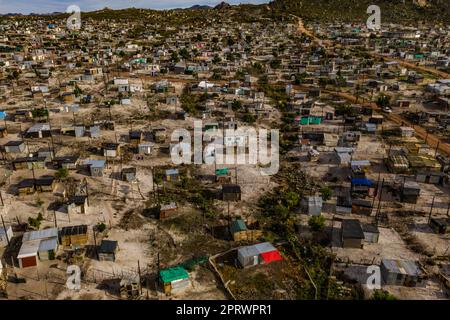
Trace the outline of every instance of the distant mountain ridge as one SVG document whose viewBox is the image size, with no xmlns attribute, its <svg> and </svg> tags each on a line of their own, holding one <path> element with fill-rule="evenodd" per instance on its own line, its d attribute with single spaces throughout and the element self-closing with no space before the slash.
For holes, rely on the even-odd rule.
<svg viewBox="0 0 450 320">
<path fill-rule="evenodd" d="M 381 17 L 382 23 L 405 23 L 415 25 L 419 22 L 450 24 L 449 0 L 274 0 L 269 3 L 254 5 L 247 4 L 231 5 L 224 1 L 213 7 L 206 5 L 196 5 L 183 9 L 179 8 L 172 11 L 184 10 L 205 15 L 202 11 L 228 12 L 242 16 L 260 16 L 279 20 L 291 14 L 299 16 L 308 22 L 335 22 L 339 21 L 346 22 L 365 23 L 368 17 L 367 8 L 371 5 L 378 5 L 381 10 Z M 150 11 L 156 12 L 160 10 L 131 8 L 116 10 L 105 8 L 100 10 L 83 13 L 93 17 L 107 19 L 111 17 L 123 19 L 131 19 Z M 51 13 L 47 14 L 30 14 L 30 16 L 42 17 L 63 15 L 66 13 Z M 5 17 L 12 16 L 24 17 L 28 16 L 20 13 L 10 13 L 1 15 Z"/>
<path fill-rule="evenodd" d="M 190 7 L 185 9 L 186 10 L 205 10 L 212 9 L 212 7 L 207 5 L 194 5 Z"/>
</svg>

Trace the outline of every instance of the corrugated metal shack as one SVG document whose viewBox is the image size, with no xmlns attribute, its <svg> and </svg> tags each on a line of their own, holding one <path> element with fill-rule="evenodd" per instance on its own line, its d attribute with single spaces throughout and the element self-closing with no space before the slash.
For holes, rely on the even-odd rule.
<svg viewBox="0 0 450 320">
<path fill-rule="evenodd" d="M 419 267 L 416 261 L 404 260 L 382 259 L 380 267 L 382 277 L 384 282 L 388 285 L 411 286 L 416 286 L 422 284 L 423 277 L 423 273 Z"/>
</svg>

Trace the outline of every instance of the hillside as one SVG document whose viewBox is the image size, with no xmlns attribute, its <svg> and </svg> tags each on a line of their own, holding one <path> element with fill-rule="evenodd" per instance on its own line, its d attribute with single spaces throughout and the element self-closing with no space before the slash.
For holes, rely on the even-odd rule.
<svg viewBox="0 0 450 320">
<path fill-rule="evenodd" d="M 301 16 L 305 21 L 330 21 L 365 22 L 369 15 L 366 13 L 367 7 L 373 4 L 378 5 L 381 9 L 381 14 L 382 22 L 399 22 L 416 23 L 419 21 L 423 21 L 439 23 L 442 22 L 447 24 L 450 19 L 450 11 L 448 5 L 448 0 L 275 0 L 269 4 L 274 15 L 279 17 L 286 13 L 290 13 Z"/>
<path fill-rule="evenodd" d="M 214 7 L 197 5 L 184 9 L 177 9 L 161 11 L 157 10 L 132 8 L 117 10 L 107 8 L 91 12 L 83 12 L 81 17 L 102 20 L 119 20 L 126 21 L 132 19 L 138 19 L 143 21 L 150 19 L 157 23 L 174 26 L 185 23 L 202 22 L 209 18 L 230 17 L 237 23 L 258 21 L 262 18 L 269 18 L 280 20 L 285 18 L 292 14 L 300 16 L 307 22 L 336 22 L 341 21 L 346 22 L 365 23 L 370 15 L 366 13 L 368 6 L 375 4 L 380 6 L 382 23 L 391 22 L 415 25 L 419 22 L 427 22 L 448 24 L 450 20 L 450 11 L 448 7 L 448 0 L 275 0 L 267 4 L 254 5 L 250 4 L 233 5 L 223 2 Z M 51 20 L 62 16 L 67 18 L 68 14 L 59 13 L 44 15 L 19 15 L 11 14 L 0 16 L 0 18 L 31 19 L 37 18 Z"/>
</svg>

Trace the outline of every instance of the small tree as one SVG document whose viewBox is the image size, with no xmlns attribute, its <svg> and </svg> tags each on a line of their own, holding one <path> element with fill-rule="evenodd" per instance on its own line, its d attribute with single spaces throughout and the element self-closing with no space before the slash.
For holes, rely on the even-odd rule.
<svg viewBox="0 0 450 320">
<path fill-rule="evenodd" d="M 190 58 L 190 55 L 187 49 L 186 48 L 182 48 L 179 52 L 178 54 L 184 59 L 187 60 Z"/>
<path fill-rule="evenodd" d="M 180 60 L 179 56 L 177 51 L 175 51 L 172 53 L 171 60 L 174 63 L 178 63 Z"/>
<path fill-rule="evenodd" d="M 232 110 L 235 111 L 240 111 L 238 110 L 242 109 L 242 105 L 241 101 L 237 100 L 234 100 L 232 104 Z"/>
<path fill-rule="evenodd" d="M 332 191 L 330 187 L 326 186 L 321 189 L 321 194 L 323 201 L 327 201 L 330 200 L 332 195 Z"/>
<path fill-rule="evenodd" d="M 55 176 L 56 178 L 60 180 L 64 180 L 68 178 L 69 174 L 69 172 L 67 168 L 60 168 L 56 171 Z"/>
<path fill-rule="evenodd" d="M 213 61 L 212 59 L 213 64 L 217 64 L 221 62 L 223 60 L 216 54 L 213 59 Z"/>
<path fill-rule="evenodd" d="M 106 229 L 106 225 L 103 223 L 99 223 L 95 226 L 95 230 L 98 232 L 102 232 Z"/>
<path fill-rule="evenodd" d="M 37 218 L 28 217 L 28 224 L 32 227 L 36 229 L 40 229 L 39 228 L 41 224 L 42 219 L 43 221 L 43 217 L 41 212 L 39 212 Z"/>
<path fill-rule="evenodd" d="M 316 232 L 321 231 L 325 228 L 325 217 L 321 215 L 317 216 L 313 216 L 309 219 L 308 224 L 311 229 Z"/>
<path fill-rule="evenodd" d="M 386 95 L 382 94 L 383 95 L 378 96 L 377 101 L 377 105 L 382 108 L 385 107 L 389 107 L 390 105 L 390 97 Z"/>
<path fill-rule="evenodd" d="M 284 195 L 283 200 L 288 208 L 291 209 L 295 208 L 299 203 L 300 199 L 300 195 L 299 197 L 298 193 L 294 192 L 290 191 L 292 192 L 288 192 Z"/>
<path fill-rule="evenodd" d="M 253 115 L 249 113 L 245 113 L 247 114 L 244 114 L 242 120 L 247 123 L 251 124 L 255 122 L 256 121 L 256 117 Z"/>
<path fill-rule="evenodd" d="M 388 291 L 376 289 L 373 294 L 371 298 L 371 300 L 397 300 L 397 298 L 393 295 L 388 292 Z"/>
</svg>

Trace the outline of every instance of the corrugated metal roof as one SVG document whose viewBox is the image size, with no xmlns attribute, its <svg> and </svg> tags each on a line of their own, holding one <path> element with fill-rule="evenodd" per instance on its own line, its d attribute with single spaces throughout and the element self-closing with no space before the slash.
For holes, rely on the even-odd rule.
<svg viewBox="0 0 450 320">
<path fill-rule="evenodd" d="M 27 257 L 36 256 L 39 249 L 40 244 L 41 240 L 37 239 L 37 240 L 28 241 L 23 243 L 21 247 L 17 257 L 18 259 Z"/>
<path fill-rule="evenodd" d="M 52 250 L 56 250 L 58 245 L 57 238 L 50 238 L 52 239 L 41 240 L 39 247 L 39 252 Z"/>
<path fill-rule="evenodd" d="M 260 254 L 272 251 L 276 251 L 277 250 L 272 244 L 268 242 L 263 242 L 265 243 L 262 243 L 254 245 L 255 248 Z"/>
<path fill-rule="evenodd" d="M 221 168 L 223 169 L 218 169 L 215 171 L 216 175 L 223 175 L 228 174 L 229 170 L 228 168 Z"/>
<path fill-rule="evenodd" d="M 54 237 L 58 237 L 58 229 L 56 228 L 49 228 L 51 229 L 46 229 L 28 232 L 24 233 L 23 237 L 22 242 L 30 241 L 38 239 L 46 239 Z"/>
<path fill-rule="evenodd" d="M 5 228 L 1 227 L 0 228 L 0 236 L 2 236 L 6 234 Z M 12 226 L 6 226 L 6 230 L 9 230 L 11 227 Z"/>
<path fill-rule="evenodd" d="M 351 161 L 351 165 L 352 167 L 365 166 L 369 166 L 371 165 L 369 160 L 353 160 L 355 161 Z"/>
<path fill-rule="evenodd" d="M 173 281 L 185 279 L 189 277 L 188 273 L 184 268 L 180 266 L 176 266 L 176 267 L 165 269 L 160 271 L 160 277 L 163 283 L 169 283 Z"/>
<path fill-rule="evenodd" d="M 179 173 L 178 169 L 170 169 L 166 170 L 166 175 L 177 175 Z"/>
<path fill-rule="evenodd" d="M 32 133 L 42 131 L 46 131 L 50 130 L 50 128 L 49 124 L 43 123 L 38 123 L 29 128 L 27 132 L 30 133 Z"/>
<path fill-rule="evenodd" d="M 308 206 L 311 207 L 322 207 L 323 203 L 323 201 L 322 197 L 318 196 L 308 196 L 310 197 L 306 197 L 306 201 Z"/>
<path fill-rule="evenodd" d="M 118 243 L 117 241 L 109 240 L 102 240 L 99 250 L 100 253 L 113 253 L 115 252 L 118 245 Z"/>
<path fill-rule="evenodd" d="M 404 260 L 382 259 L 382 263 L 386 269 L 390 272 L 400 274 L 406 274 L 412 276 L 417 276 L 421 274 L 419 267 L 415 261 L 405 260 Z"/>
<path fill-rule="evenodd" d="M 177 204 L 174 202 L 170 202 L 172 203 L 166 204 L 161 205 L 160 211 L 169 210 L 177 209 Z"/>
<path fill-rule="evenodd" d="M 346 219 L 342 221 L 342 237 L 345 239 L 364 239 L 364 234 L 361 225 L 360 221 L 356 219 Z"/>
<path fill-rule="evenodd" d="M 259 254 L 258 250 L 254 247 L 256 246 L 246 246 L 238 249 L 238 255 L 240 255 L 244 257 L 244 258 L 248 257 L 252 257 L 260 255 Z"/>
<path fill-rule="evenodd" d="M 90 128 L 90 132 L 91 136 L 95 136 L 95 137 L 100 135 L 100 127 L 96 126 L 94 126 Z"/>
<path fill-rule="evenodd" d="M 105 163 L 105 160 L 85 160 L 84 163 L 85 165 L 90 166 L 95 168 L 99 168 L 104 167 Z"/>
<path fill-rule="evenodd" d="M 242 231 L 247 230 L 247 228 L 244 221 L 240 219 L 237 220 L 233 221 L 232 221 L 230 226 L 230 230 L 232 234 L 238 232 Z"/>
<path fill-rule="evenodd" d="M 352 153 L 354 152 L 354 148 L 344 147 L 335 147 L 334 150 L 336 153 Z"/>
</svg>

